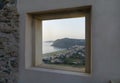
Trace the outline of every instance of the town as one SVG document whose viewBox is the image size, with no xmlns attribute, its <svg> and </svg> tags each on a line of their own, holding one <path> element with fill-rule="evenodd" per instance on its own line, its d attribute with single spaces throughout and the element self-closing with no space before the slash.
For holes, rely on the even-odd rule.
<svg viewBox="0 0 120 83">
<path fill-rule="evenodd" d="M 42 60 L 45 64 L 56 64 L 69 65 L 78 67 L 86 65 L 85 64 L 85 46 L 75 45 L 70 48 L 66 48 L 68 49 L 62 50 L 62 51 L 57 53 L 57 52 L 53 54 L 51 53 L 49 53 L 45 55 L 44 56 Z"/>
</svg>

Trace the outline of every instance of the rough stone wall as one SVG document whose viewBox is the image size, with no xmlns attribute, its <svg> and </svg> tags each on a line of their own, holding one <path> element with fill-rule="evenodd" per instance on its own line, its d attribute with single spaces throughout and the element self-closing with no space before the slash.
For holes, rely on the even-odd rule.
<svg viewBox="0 0 120 83">
<path fill-rule="evenodd" d="M 19 29 L 18 24 L 19 24 L 18 17 L 19 17 L 17 12 L 16 5 L 16 0 L 0 0 L 0 83 L 17 83 L 18 75 L 18 52 L 19 36 L 19 31 L 18 33 Z"/>
</svg>

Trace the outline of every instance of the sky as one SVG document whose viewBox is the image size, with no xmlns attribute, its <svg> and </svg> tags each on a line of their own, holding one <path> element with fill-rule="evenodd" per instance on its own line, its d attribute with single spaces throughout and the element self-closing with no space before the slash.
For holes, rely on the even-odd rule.
<svg viewBox="0 0 120 83">
<path fill-rule="evenodd" d="M 58 19 L 48 20 L 44 20 L 43 19 L 42 24 L 43 29 L 42 27 L 42 33 L 43 41 L 53 41 L 57 39 L 66 38 L 82 39 L 85 39 L 85 17 L 78 17 L 80 18 L 76 17 L 78 18 L 72 18 Z"/>
</svg>

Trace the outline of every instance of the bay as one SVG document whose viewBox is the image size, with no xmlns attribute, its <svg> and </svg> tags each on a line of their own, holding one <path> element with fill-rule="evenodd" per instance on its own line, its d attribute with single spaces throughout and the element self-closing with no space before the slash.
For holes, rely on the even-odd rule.
<svg viewBox="0 0 120 83">
<path fill-rule="evenodd" d="M 54 52 L 62 50 L 65 50 L 63 49 L 54 47 L 53 45 L 52 47 L 53 42 L 49 42 L 45 41 L 42 43 L 42 53 L 44 54 Z"/>
</svg>

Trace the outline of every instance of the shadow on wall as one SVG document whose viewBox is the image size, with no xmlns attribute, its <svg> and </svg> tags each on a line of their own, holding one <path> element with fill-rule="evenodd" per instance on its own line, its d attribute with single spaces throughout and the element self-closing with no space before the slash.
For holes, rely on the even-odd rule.
<svg viewBox="0 0 120 83">
<path fill-rule="evenodd" d="M 16 5 L 17 0 L 0 0 L 0 10 L 4 8 L 4 6 L 8 3 Z"/>
<path fill-rule="evenodd" d="M 0 0 L 0 10 L 4 8 L 3 7 L 10 1 L 6 0 Z"/>
</svg>

